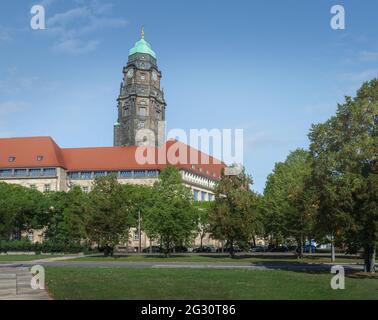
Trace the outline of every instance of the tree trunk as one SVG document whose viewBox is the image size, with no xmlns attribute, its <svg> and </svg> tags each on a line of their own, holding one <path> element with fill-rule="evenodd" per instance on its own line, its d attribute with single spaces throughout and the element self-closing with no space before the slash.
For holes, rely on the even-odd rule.
<svg viewBox="0 0 378 320">
<path fill-rule="evenodd" d="M 254 234 L 252 237 L 253 242 L 253 246 L 256 247 L 256 238 Z"/>
<path fill-rule="evenodd" d="M 364 249 L 364 270 L 365 272 L 374 273 L 375 271 L 375 262 L 376 250 L 376 246 L 374 245 L 369 245 L 371 246 L 366 246 Z"/>
<path fill-rule="evenodd" d="M 335 262 L 335 250 L 334 241 L 334 237 L 332 233 L 331 238 L 331 262 Z"/>
<path fill-rule="evenodd" d="M 202 250 L 203 244 L 203 240 L 204 234 L 201 234 L 200 239 L 200 247 Z"/>
<path fill-rule="evenodd" d="M 231 241 L 229 242 L 230 246 L 230 254 L 231 258 L 234 258 L 235 256 L 234 248 L 234 244 L 233 241 Z"/>
<path fill-rule="evenodd" d="M 129 253 L 129 231 L 130 233 L 129 229 L 127 229 L 127 233 L 126 246 L 126 255 L 130 254 Z"/>
<path fill-rule="evenodd" d="M 303 257 L 303 235 L 301 234 L 299 239 L 298 242 L 298 257 L 301 258 Z"/>
<path fill-rule="evenodd" d="M 308 237 L 309 241 L 308 239 L 309 243 L 309 253 L 311 256 L 313 252 L 312 251 L 312 241 L 311 237 Z"/>
</svg>

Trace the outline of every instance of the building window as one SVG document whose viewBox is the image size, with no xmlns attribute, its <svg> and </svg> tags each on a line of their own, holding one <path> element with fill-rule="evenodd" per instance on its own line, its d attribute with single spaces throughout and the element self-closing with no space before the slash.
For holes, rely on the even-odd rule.
<svg viewBox="0 0 378 320">
<path fill-rule="evenodd" d="M 132 176 L 132 171 L 120 171 L 120 177 L 123 178 L 131 178 Z"/>
<path fill-rule="evenodd" d="M 91 179 L 92 177 L 92 172 L 81 172 L 81 179 Z"/>
<path fill-rule="evenodd" d="M 140 106 L 139 109 L 139 115 L 141 116 L 145 116 L 147 115 L 146 108 L 145 106 Z"/>
<path fill-rule="evenodd" d="M 55 176 L 56 174 L 56 169 L 54 168 L 47 168 L 43 169 L 43 175 L 46 176 Z"/>
<path fill-rule="evenodd" d="M 27 176 L 27 169 L 17 169 L 14 171 L 14 175 L 17 176 Z"/>
<path fill-rule="evenodd" d="M 88 193 L 89 191 L 89 187 L 87 186 L 83 186 L 82 188 L 83 192 Z"/>
<path fill-rule="evenodd" d="M 51 188 L 50 184 L 45 184 L 44 187 L 44 192 L 48 192 L 52 189 Z"/>
<path fill-rule="evenodd" d="M 143 170 L 137 170 L 135 171 L 134 172 L 134 177 L 144 177 L 146 176 L 146 172 Z"/>
<path fill-rule="evenodd" d="M 124 116 L 127 116 L 125 117 L 129 116 L 129 109 L 127 106 L 124 110 Z"/>
<path fill-rule="evenodd" d="M 16 159 L 17 158 L 13 156 L 9 156 L 8 159 L 9 162 L 14 162 Z"/>
<path fill-rule="evenodd" d="M 135 241 L 139 241 L 139 234 L 137 230 L 135 233 L 134 231 L 134 238 L 133 236 L 134 240 Z"/>
<path fill-rule="evenodd" d="M 71 172 L 67 175 L 72 179 L 79 179 L 80 175 L 80 173 L 78 172 Z"/>
<path fill-rule="evenodd" d="M 214 195 L 213 194 L 209 194 L 209 201 L 213 201 L 214 199 Z"/>
<path fill-rule="evenodd" d="M 106 176 L 106 171 L 98 171 L 94 173 L 94 176 L 97 177 L 101 177 Z"/>
<path fill-rule="evenodd" d="M 29 172 L 29 176 L 34 176 L 32 177 L 41 176 L 42 174 L 42 170 L 40 169 L 30 169 Z"/>
<path fill-rule="evenodd" d="M 37 161 L 42 161 L 44 157 L 42 155 L 38 155 L 37 157 Z"/>
<path fill-rule="evenodd" d="M 138 129 L 144 129 L 145 127 L 145 122 L 144 121 L 140 121 L 139 123 L 138 121 Z"/>
<path fill-rule="evenodd" d="M 36 185 L 35 184 L 31 184 L 30 187 L 30 189 L 37 190 Z"/>
<path fill-rule="evenodd" d="M 194 200 L 197 201 L 198 201 L 199 197 L 199 191 L 194 189 L 193 191 L 194 193 Z"/>
<path fill-rule="evenodd" d="M 8 177 L 12 176 L 12 170 L 8 169 L 10 170 L 0 170 L 0 177 Z"/>
<path fill-rule="evenodd" d="M 201 192 L 201 201 L 206 201 L 206 192 Z"/>
<path fill-rule="evenodd" d="M 28 240 L 31 242 L 33 242 L 34 236 L 33 238 L 33 234 L 34 233 L 30 232 L 28 234 Z"/>
<path fill-rule="evenodd" d="M 140 76 L 140 80 L 143 81 L 145 81 L 146 77 L 145 74 L 142 73 Z M 144 67 L 144 64 L 142 64 L 142 67 Z"/>
<path fill-rule="evenodd" d="M 150 177 L 154 177 L 158 176 L 158 171 L 156 170 L 148 170 L 147 172 L 147 176 Z"/>
</svg>

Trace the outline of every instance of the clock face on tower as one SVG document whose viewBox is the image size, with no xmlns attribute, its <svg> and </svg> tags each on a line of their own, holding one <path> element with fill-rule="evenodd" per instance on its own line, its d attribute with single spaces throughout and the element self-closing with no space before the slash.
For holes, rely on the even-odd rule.
<svg viewBox="0 0 378 320">
<path fill-rule="evenodd" d="M 132 69 L 130 69 L 127 73 L 127 77 L 130 78 L 132 78 L 134 74 L 134 70 Z"/>
</svg>

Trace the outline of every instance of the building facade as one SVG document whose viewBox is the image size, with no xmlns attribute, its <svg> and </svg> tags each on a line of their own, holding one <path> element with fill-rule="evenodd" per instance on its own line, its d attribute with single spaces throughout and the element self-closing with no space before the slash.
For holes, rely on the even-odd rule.
<svg viewBox="0 0 378 320">
<path fill-rule="evenodd" d="M 96 177 L 115 174 L 120 183 L 152 185 L 158 178 L 161 171 L 168 165 L 175 165 L 181 173 L 183 183 L 191 190 L 196 201 L 212 201 L 214 197 L 214 187 L 221 177 L 222 170 L 226 167 L 224 163 L 204 153 L 176 140 L 165 141 L 164 133 L 165 109 L 166 105 L 163 92 L 160 87 L 161 73 L 157 66 L 155 53 L 144 39 L 144 31 L 142 37 L 129 52 L 128 62 L 123 71 L 124 77 L 118 99 L 118 120 L 114 126 L 114 147 L 62 148 L 50 137 L 0 138 L 0 182 L 17 184 L 44 192 L 55 191 L 68 191 L 75 186 L 79 186 L 86 192 L 90 192 Z M 136 237 L 136 230 L 131 230 L 129 245 L 134 247 L 139 245 L 139 232 Z M 142 234 L 142 247 L 151 245 L 146 235 Z M 41 241 L 44 232 L 39 231 L 34 237 L 34 241 Z M 216 241 L 207 237 L 203 245 L 214 245 Z M 149 154 L 148 159 L 144 159 L 143 153 Z"/>
</svg>

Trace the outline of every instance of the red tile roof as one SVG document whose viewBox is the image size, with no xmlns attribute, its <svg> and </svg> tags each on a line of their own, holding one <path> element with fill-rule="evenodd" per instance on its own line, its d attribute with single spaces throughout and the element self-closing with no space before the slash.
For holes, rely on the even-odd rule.
<svg viewBox="0 0 378 320">
<path fill-rule="evenodd" d="M 27 137 L 25 138 L 0 138 L 0 167 L 8 168 L 37 167 L 65 167 L 64 161 L 61 150 L 51 137 Z M 15 157 L 14 162 L 9 162 L 9 157 Z M 41 161 L 36 160 L 38 156 L 44 156 Z"/>
<path fill-rule="evenodd" d="M 70 171 L 98 171 L 102 170 L 107 171 L 149 169 L 163 169 L 168 164 L 174 165 L 180 169 L 185 169 L 194 173 L 216 179 L 220 179 L 221 171 L 226 165 L 218 160 L 183 143 L 174 140 L 170 140 L 160 149 L 150 147 L 146 151 L 153 155 L 152 159 L 152 163 L 138 163 L 136 156 L 137 146 L 119 147 L 70 148 L 60 148 L 51 137 L 29 137 L 27 138 L 12 138 L 0 139 L 0 168 L 62 167 Z M 15 157 L 15 161 L 9 162 L 9 156 Z M 36 156 L 43 156 L 43 160 L 38 161 Z M 199 161 L 194 161 L 197 157 Z"/>
</svg>

